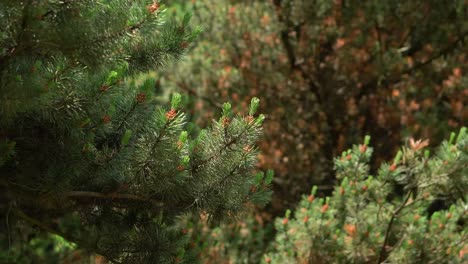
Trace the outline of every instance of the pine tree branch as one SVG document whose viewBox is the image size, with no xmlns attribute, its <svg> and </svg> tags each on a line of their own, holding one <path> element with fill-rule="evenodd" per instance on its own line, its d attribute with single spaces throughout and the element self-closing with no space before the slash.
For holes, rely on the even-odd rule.
<svg viewBox="0 0 468 264">
<path fill-rule="evenodd" d="M 395 220 L 398 214 L 405 208 L 407 203 L 412 195 L 413 191 L 410 191 L 401 205 L 393 212 L 390 220 L 387 226 L 386 230 L 383 244 L 381 248 L 379 258 L 377 264 L 378 264 L 382 263 L 385 259 L 387 251 L 386 248 L 392 227 Z"/>
<path fill-rule="evenodd" d="M 298 70 L 304 80 L 309 84 L 310 90 L 315 96 L 317 100 L 320 105 L 324 105 L 324 97 L 321 85 L 316 81 L 314 77 L 311 73 L 306 71 L 298 62 L 297 58 L 296 53 L 292 44 L 289 37 L 289 28 L 293 28 L 295 33 L 299 35 L 301 27 L 306 24 L 303 22 L 296 25 L 293 25 L 289 18 L 283 15 L 283 9 L 281 6 L 281 0 L 277 0 L 272 2 L 275 7 L 278 21 L 284 24 L 287 28 L 280 32 L 280 39 L 286 52 L 289 63 L 292 70 Z"/>
<path fill-rule="evenodd" d="M 0 73 L 13 57 L 18 54 L 21 48 L 21 44 L 23 41 L 24 36 L 28 25 L 28 12 L 31 5 L 33 1 L 29 0 L 24 3 L 24 6 L 22 12 L 22 16 L 21 25 L 15 42 L 16 42 L 12 47 L 8 48 L 9 52 L 5 55 L 2 57 L 0 57 Z"/>
<path fill-rule="evenodd" d="M 105 194 L 97 192 L 77 191 L 72 191 L 65 194 L 67 198 L 78 199 L 97 199 L 101 200 L 120 201 L 141 202 L 150 204 L 156 207 L 163 207 L 164 203 L 143 197 L 131 194 L 127 194 L 115 193 Z"/>
<path fill-rule="evenodd" d="M 84 49 L 98 45 L 103 46 L 105 42 L 119 38 L 127 34 L 132 33 L 137 30 L 141 29 L 142 26 L 147 22 L 150 15 L 149 15 L 137 23 L 131 26 L 128 26 L 121 30 L 107 35 L 101 38 L 97 38 L 87 43 L 81 43 L 80 45 L 65 49 L 68 52 L 73 52 L 77 50 Z"/>
<path fill-rule="evenodd" d="M 401 81 L 404 75 L 413 73 L 414 71 L 423 67 L 431 63 L 435 60 L 443 56 L 445 56 L 453 52 L 457 48 L 459 44 L 463 42 L 466 37 L 468 36 L 468 32 L 464 32 L 453 42 L 449 44 L 441 50 L 436 54 L 424 61 L 417 64 L 412 67 L 393 75 L 384 77 L 383 80 L 379 79 L 380 77 L 375 78 L 369 82 L 363 85 L 356 97 L 356 101 L 359 102 L 361 98 L 369 93 L 370 89 L 374 89 L 378 84 L 380 82 L 388 84 L 388 85 L 397 83 Z"/>
<path fill-rule="evenodd" d="M 234 175 L 236 171 L 240 166 L 236 166 L 236 167 L 232 169 L 229 173 L 222 177 L 221 179 L 214 182 L 208 185 L 201 193 L 202 194 L 201 197 L 197 198 L 189 207 L 193 206 L 197 201 L 204 198 L 212 193 L 214 193 L 218 190 L 220 190 L 218 188 L 223 185 L 225 181 L 226 181 Z"/>
<path fill-rule="evenodd" d="M 338 135 L 334 128 L 334 121 L 333 114 L 336 109 L 330 109 L 329 97 L 326 92 L 326 88 L 322 86 L 323 80 L 320 80 L 321 74 L 317 75 L 313 70 L 308 70 L 297 62 L 297 57 L 292 44 L 289 38 L 289 34 L 288 30 L 292 27 L 296 33 L 300 33 L 300 29 L 305 23 L 303 22 L 296 25 L 292 25 L 291 20 L 283 15 L 282 0 L 274 0 L 273 4 L 275 7 L 278 20 L 286 26 L 286 30 L 281 31 L 280 36 L 281 43 L 282 43 L 287 55 L 291 70 L 297 70 L 303 79 L 307 82 L 310 92 L 315 96 L 316 102 L 321 109 L 325 116 L 326 123 L 328 127 L 328 131 L 326 139 L 323 145 L 324 152 L 328 162 L 325 167 L 331 176 L 333 173 L 333 166 L 332 162 L 335 155 L 333 151 Z M 318 65 L 322 59 L 316 59 Z M 326 56 L 318 56 L 322 58 Z"/>
<path fill-rule="evenodd" d="M 61 237 L 68 241 L 73 243 L 80 247 L 82 244 L 79 240 L 67 234 L 57 230 L 38 220 L 33 218 L 22 211 L 16 208 L 11 211 L 16 214 L 19 217 L 28 223 L 33 226 L 36 226 L 43 230 L 47 232 Z M 105 257 L 110 261 L 115 261 L 117 260 L 107 257 L 105 253 L 96 248 L 91 248 L 93 249 L 86 248 L 95 252 L 97 252 L 96 253 Z"/>
<path fill-rule="evenodd" d="M 52 228 L 38 220 L 31 217 L 27 215 L 22 211 L 16 208 L 12 209 L 12 212 L 30 224 L 30 225 L 37 226 L 47 232 L 52 234 L 57 235 L 67 240 L 76 244 L 80 244 L 78 240 L 66 234 Z"/>
<path fill-rule="evenodd" d="M 58 10 L 48 9 L 44 14 L 40 15 L 40 19 L 42 20 L 51 15 L 58 12 L 56 11 Z M 58 3 L 58 4 L 60 8 L 67 7 L 67 5 L 68 5 L 74 1 L 75 0 L 63 0 Z"/>
<path fill-rule="evenodd" d="M 117 126 L 116 132 L 118 133 L 125 123 L 130 116 L 136 108 L 138 104 L 139 103 L 135 101 L 132 106 L 130 110 L 125 116 L 122 120 L 118 127 Z"/>
<path fill-rule="evenodd" d="M 72 64 L 74 63 L 68 63 L 62 70 L 58 71 L 51 77 L 47 80 L 44 86 L 44 89 L 48 89 L 49 85 L 54 81 L 58 81 L 57 80 L 60 76 L 64 74 L 68 71 L 73 67 Z"/>
<path fill-rule="evenodd" d="M 224 185 L 224 183 L 232 177 L 237 171 L 237 170 L 241 168 L 242 164 L 247 156 L 245 153 L 243 156 L 242 154 L 242 159 L 237 166 L 236 166 L 227 174 L 221 179 L 220 180 L 216 182 L 216 186 L 220 186 Z"/>
<path fill-rule="evenodd" d="M 152 146 L 150 150 L 150 152 L 143 163 L 143 165 L 137 170 L 136 175 L 138 175 L 145 167 L 149 165 L 150 159 L 151 158 L 153 153 L 157 146 L 160 141 L 165 133 L 167 129 L 174 120 L 176 120 L 177 117 L 172 118 L 174 119 L 167 119 L 167 120 L 165 124 Z"/>
<path fill-rule="evenodd" d="M 463 32 L 455 41 L 448 45 L 435 55 L 431 57 L 425 61 L 415 65 L 415 66 L 402 72 L 401 75 L 412 73 L 413 71 L 423 67 L 429 64 L 435 60 L 450 53 L 456 49 L 458 45 L 459 44 L 464 41 L 465 37 L 467 37 L 468 36 L 468 32 Z"/>
<path fill-rule="evenodd" d="M 217 152 L 206 159 L 201 161 L 197 164 L 192 166 L 192 172 L 196 172 L 200 167 L 215 159 L 215 158 L 220 156 L 222 153 L 224 151 L 232 145 L 236 143 L 249 129 L 253 127 L 253 121 L 252 124 L 249 124 L 246 129 L 245 129 L 236 137 L 225 143 L 222 148 L 219 149 L 218 152 Z"/>
<path fill-rule="evenodd" d="M 71 191 L 65 193 L 64 196 L 70 199 L 79 200 L 88 199 L 107 200 L 111 202 L 123 201 L 130 202 L 144 203 L 149 204 L 154 207 L 158 207 L 162 208 L 165 204 L 156 200 L 132 194 L 118 193 L 112 193 L 106 194 L 97 192 L 83 191 Z M 15 194 L 30 200 L 41 200 L 37 198 L 40 197 L 39 191 L 40 190 L 14 183 L 0 178 L 0 185 L 7 187 L 9 191 L 13 191 Z M 22 190 L 13 190 L 12 185 L 16 185 Z"/>
</svg>

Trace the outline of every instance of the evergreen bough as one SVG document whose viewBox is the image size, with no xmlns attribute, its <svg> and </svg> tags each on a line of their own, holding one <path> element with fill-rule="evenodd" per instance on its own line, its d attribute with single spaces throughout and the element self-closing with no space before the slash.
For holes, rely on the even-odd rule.
<svg viewBox="0 0 468 264">
<path fill-rule="evenodd" d="M 186 118 L 181 109 L 182 96 L 173 94 L 170 107 L 158 106 L 156 80 L 148 77 L 137 79 L 139 73 L 160 68 L 169 61 L 180 58 L 199 31 L 190 29 L 188 14 L 180 21 L 170 21 L 164 18 L 164 8 L 157 2 L 142 0 L 82 0 L 78 1 L 34 0 L 19 1 L 1 0 L 0 5 L 0 142 L 0 200 L 2 223 L 0 261 L 17 263 L 30 263 L 21 247 L 38 229 L 66 239 L 82 249 L 99 254 L 116 263 L 162 263 L 188 260 L 190 255 L 182 249 L 187 240 L 177 224 L 180 215 L 205 213 L 213 220 L 235 215 L 247 203 L 265 203 L 270 192 L 265 187 L 272 179 L 254 178 L 251 173 L 257 156 L 255 143 L 260 133 L 263 116 L 254 116 L 259 104 L 258 99 L 254 98 L 246 116 L 233 114 L 230 104 L 224 104 L 221 118 L 195 136 L 186 131 Z"/>
<path fill-rule="evenodd" d="M 410 140 L 408 146 L 403 147 L 392 162 L 382 164 L 376 175 L 371 175 L 368 164 L 372 153 L 368 137 L 365 142 L 343 153 L 341 157 L 335 160 L 336 177 L 341 181 L 331 196 L 324 198 L 316 198 L 317 187 L 313 187 L 310 195 L 303 197 L 294 213 L 288 210 L 284 218 L 279 218 L 274 222 L 278 232 L 269 252 L 264 257 L 261 263 L 465 263 L 468 259 L 467 234 L 466 223 L 467 219 L 468 167 L 468 138 L 466 128 L 462 128 L 457 136 L 454 132 L 449 140 L 443 142 L 433 156 L 423 149 L 429 142 L 420 140 Z"/>
</svg>

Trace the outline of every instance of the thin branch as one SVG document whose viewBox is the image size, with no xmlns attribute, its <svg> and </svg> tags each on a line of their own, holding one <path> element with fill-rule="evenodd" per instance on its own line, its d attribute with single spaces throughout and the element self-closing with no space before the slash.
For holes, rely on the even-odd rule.
<svg viewBox="0 0 468 264">
<path fill-rule="evenodd" d="M 117 132 L 118 133 L 122 128 L 126 122 L 127 120 L 136 108 L 138 104 L 138 102 L 136 101 L 134 101 L 132 106 L 129 112 L 127 112 L 127 113 L 119 125 L 116 130 Z"/>
<path fill-rule="evenodd" d="M 436 54 L 429 58 L 425 61 L 417 64 L 412 67 L 393 75 L 384 77 L 383 79 L 379 81 L 380 76 L 363 85 L 357 97 L 358 102 L 363 96 L 367 95 L 370 89 L 372 89 L 380 82 L 388 84 L 388 85 L 397 83 L 401 81 L 403 75 L 409 74 L 431 63 L 435 60 L 441 57 L 449 54 L 455 50 L 460 43 L 464 41 L 464 39 L 468 36 L 468 32 L 465 32 L 459 36 L 455 41 L 451 43 L 441 50 Z"/>
<path fill-rule="evenodd" d="M 78 240 L 66 234 L 52 228 L 38 220 L 31 217 L 27 215 L 22 211 L 16 208 L 12 209 L 13 213 L 24 220 L 30 224 L 34 226 L 37 226 L 47 232 L 53 234 L 57 235 L 67 240 L 76 244 L 80 244 Z"/>
<path fill-rule="evenodd" d="M 411 196 L 413 192 L 411 191 L 410 191 L 403 202 L 393 213 L 387 227 L 383 244 L 381 248 L 380 255 L 378 260 L 378 264 L 383 262 L 387 253 L 386 248 L 391 230 L 391 229 L 396 218 L 400 211 L 404 209 Z"/>
<path fill-rule="evenodd" d="M 184 82 L 180 82 L 179 84 L 178 82 L 178 87 L 185 91 L 190 95 L 200 99 L 207 102 L 208 103 L 212 106 L 217 107 L 215 108 L 220 108 L 223 106 L 210 98 L 206 96 L 201 95 L 194 89 L 189 88 Z"/>
<path fill-rule="evenodd" d="M 68 48 L 64 48 L 64 51 L 70 52 L 74 52 L 77 50 L 81 50 L 101 44 L 101 45 L 105 45 L 102 43 L 112 40 L 123 37 L 127 34 L 132 34 L 137 31 L 141 29 L 144 24 L 148 21 L 151 15 L 149 15 L 137 23 L 133 25 L 129 26 L 127 26 L 121 30 L 107 35 L 105 35 L 101 38 L 97 38 L 90 41 L 91 42 L 83 43 L 78 43 L 78 46 L 72 46 Z"/>
<path fill-rule="evenodd" d="M 235 137 L 230 140 L 229 142 L 225 142 L 225 143 L 222 148 L 217 151 L 217 152 L 206 159 L 201 161 L 196 164 L 192 166 L 192 172 L 196 172 L 200 167 L 211 161 L 217 157 L 221 156 L 222 153 L 232 145 L 238 142 L 239 139 L 250 130 L 253 126 L 254 122 L 253 122 L 247 126 L 244 130 Z"/>
<path fill-rule="evenodd" d="M 131 194 L 123 194 L 115 193 L 105 194 L 97 192 L 77 191 L 72 191 L 67 193 L 66 192 L 66 197 L 74 199 L 91 199 L 110 200 L 112 201 L 119 200 L 135 202 L 142 202 L 151 204 L 154 206 L 158 207 L 162 207 L 165 205 L 161 202 L 159 202 L 154 200 L 139 196 Z"/>
<path fill-rule="evenodd" d="M 177 117 L 174 117 L 174 119 L 167 119 L 166 123 L 165 124 L 152 146 L 149 154 L 145 160 L 142 166 L 137 170 L 136 175 L 138 175 L 145 167 L 149 165 L 150 160 L 157 146 L 164 135 L 166 131 L 170 125 Z"/>
<path fill-rule="evenodd" d="M 382 40 L 381 30 L 380 29 L 380 24 L 379 26 L 377 19 L 374 23 L 374 27 L 377 33 L 378 40 L 379 46 L 379 59 L 380 59 L 379 63 L 383 63 L 384 49 L 384 44 Z"/>
<path fill-rule="evenodd" d="M 87 199 L 94 199 L 114 201 L 121 201 L 132 202 L 145 203 L 150 204 L 155 207 L 163 207 L 164 203 L 155 200 L 140 196 L 132 194 L 118 193 L 112 193 L 106 194 L 97 192 L 81 191 L 71 191 L 64 194 L 64 196 L 70 199 L 80 200 Z M 37 195 L 32 195 L 33 192 L 37 192 L 39 190 L 34 189 L 2 179 L 0 179 L 0 184 L 8 188 L 13 184 L 18 186 L 27 191 L 26 195 L 30 195 L 30 199 L 37 199 Z"/>
<path fill-rule="evenodd" d="M 81 245 L 79 240 L 68 235 L 60 231 L 56 230 L 44 223 L 40 221 L 29 216 L 22 211 L 16 208 L 11 210 L 18 216 L 19 217 L 28 223 L 34 226 L 36 226 L 47 232 L 61 237 L 70 242 L 74 243 L 78 246 L 80 247 Z M 114 259 L 110 258 L 105 254 L 96 248 L 92 248 L 91 250 L 105 257 L 109 260 L 111 261 L 115 261 Z"/>
</svg>

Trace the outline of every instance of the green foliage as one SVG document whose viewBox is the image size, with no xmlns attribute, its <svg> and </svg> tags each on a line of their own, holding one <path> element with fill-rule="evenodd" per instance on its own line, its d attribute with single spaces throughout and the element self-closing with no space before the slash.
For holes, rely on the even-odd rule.
<svg viewBox="0 0 468 264">
<path fill-rule="evenodd" d="M 233 263 L 259 263 L 273 235 L 273 226 L 269 221 L 265 221 L 259 211 L 259 206 L 263 206 L 270 201 L 271 192 L 269 190 L 274 174 L 271 169 L 266 172 L 257 172 L 251 179 L 255 182 L 250 191 L 254 193 L 256 204 L 248 203 L 246 205 L 248 209 L 244 212 L 218 225 L 214 225 L 209 221 L 209 216 L 204 214 L 199 217 L 190 216 L 183 218 L 180 225 L 183 232 L 190 236 L 190 242 L 187 246 L 186 250 L 198 256 L 191 261 L 194 263 L 222 263 L 226 262 Z"/>
<path fill-rule="evenodd" d="M 34 232 L 30 233 L 29 241 L 25 244 L 23 248 L 13 247 L 8 252 L 4 251 L 0 251 L 0 263 L 16 263 L 20 264 L 27 263 L 55 263 L 66 262 L 73 263 L 74 254 L 72 253 L 76 252 L 76 245 L 65 240 L 62 237 L 54 235 L 49 235 L 43 236 Z"/>
<path fill-rule="evenodd" d="M 404 146 L 391 164 L 382 164 L 376 176 L 369 174 L 369 161 L 373 150 L 366 143 L 352 148 L 335 161 L 336 176 L 340 181 L 331 197 L 323 198 L 316 197 L 317 187 L 313 188 L 311 194 L 302 198 L 292 217 L 287 211 L 285 218 L 279 218 L 274 222 L 277 230 L 276 239 L 268 253 L 263 257 L 263 263 L 459 263 L 467 262 L 466 246 L 467 232 L 466 228 L 467 212 L 466 195 L 468 191 L 468 138 L 463 127 L 456 141 L 442 143 L 433 157 L 426 157 L 422 150 L 426 146 L 426 142 L 410 140 L 409 146 Z"/>
<path fill-rule="evenodd" d="M 183 250 L 189 238 L 181 232 L 178 223 L 181 216 L 202 213 L 215 222 L 243 211 L 245 203 L 265 203 L 271 195 L 265 182 L 256 182 L 252 174 L 258 153 L 255 145 L 260 135 L 263 115 L 253 116 L 259 100 L 252 100 L 250 115 L 231 114 L 207 127 L 198 134 L 188 133 L 187 118 L 182 109 L 183 96 L 173 93 L 170 106 L 161 105 L 156 80 L 140 73 L 161 68 L 171 61 L 181 58 L 190 43 L 200 32 L 190 28 L 191 14 L 185 15 L 181 21 L 167 19 L 164 6 L 151 0 L 15 1 L 0 0 L 0 22 L 2 29 L 0 40 L 0 200 L 2 224 L 0 255 L 8 257 L 10 262 L 35 263 L 35 258 L 21 258 L 24 246 L 40 255 L 42 251 L 30 248 L 41 247 L 26 238 L 35 228 L 42 230 L 40 241 L 51 241 L 44 233 L 53 234 L 75 244 L 78 249 L 102 255 L 114 263 L 168 263 L 192 259 L 191 252 Z M 62 257 L 48 251 L 51 262 L 64 262 Z M 61 241 L 50 244 L 55 248 Z"/>
<path fill-rule="evenodd" d="M 213 264 L 220 263 L 260 263 L 264 253 L 267 248 L 274 233 L 273 225 L 263 220 L 261 215 L 250 211 L 249 213 L 241 216 L 236 222 L 224 223 L 218 226 L 211 226 L 205 221 L 189 221 L 184 230 L 191 236 L 191 243 L 188 247 L 198 253 L 198 257 L 195 263 Z"/>
<path fill-rule="evenodd" d="M 206 125 L 206 120 L 213 119 L 220 106 L 218 102 L 232 101 L 237 111 L 244 111 L 251 98 L 256 96 L 262 99 L 259 110 L 268 116 L 265 125 L 266 135 L 259 146 L 262 151 L 261 166 L 265 169 L 274 169 L 276 173 L 274 203 L 275 214 L 282 213 L 290 203 L 296 203 L 312 184 L 321 185 L 319 192 L 328 192 L 334 183 L 333 162 L 334 157 L 368 134 L 372 136 L 375 148 L 371 168 L 376 169 L 381 162 L 393 156 L 401 144 L 411 135 L 421 138 L 431 138 L 431 147 L 438 145 L 450 132 L 466 125 L 468 110 L 466 102 L 467 68 L 468 7 L 465 0 L 443 1 L 438 0 L 380 1 L 280 0 L 269 1 L 221 0 L 182 2 L 179 7 L 193 12 L 195 20 L 204 27 L 201 37 L 193 46 L 188 59 L 159 77 L 164 86 L 197 97 L 192 103 L 195 109 L 190 115 L 200 124 Z"/>
</svg>

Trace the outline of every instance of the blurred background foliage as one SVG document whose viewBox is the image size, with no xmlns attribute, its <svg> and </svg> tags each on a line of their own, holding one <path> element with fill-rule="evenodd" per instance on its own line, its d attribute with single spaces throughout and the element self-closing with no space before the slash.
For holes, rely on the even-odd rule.
<svg viewBox="0 0 468 264">
<path fill-rule="evenodd" d="M 468 119 L 467 96 L 467 44 L 468 25 L 466 1 L 378 1 L 276 0 L 266 1 L 194 0 L 190 1 L 171 1 L 174 14 L 190 11 L 194 13 L 194 23 L 202 26 L 203 32 L 197 42 L 192 44 L 185 60 L 164 72 L 158 73 L 162 88 L 185 92 L 191 99 L 188 103 L 192 113 L 192 120 L 202 126 L 211 119 L 224 101 L 231 101 L 241 112 L 254 95 L 262 99 L 260 112 L 266 113 L 259 168 L 273 168 L 276 172 L 273 201 L 268 211 L 274 216 L 295 205 L 301 194 L 307 192 L 313 184 L 319 185 L 319 193 L 329 194 L 334 183 L 333 158 L 367 135 L 371 135 L 375 149 L 371 165 L 374 171 L 382 161 L 394 156 L 399 146 L 411 136 L 430 139 L 430 147 L 435 146 L 452 131 L 466 124 Z"/>
<path fill-rule="evenodd" d="M 172 1 L 174 14 L 193 11 L 194 22 L 204 29 L 197 42 L 190 45 L 187 58 L 165 72 L 157 73 L 162 88 L 186 93 L 192 121 L 203 127 L 209 119 L 213 119 L 222 102 L 231 101 L 241 112 L 255 95 L 262 99 L 260 111 L 266 114 L 259 169 L 275 169 L 273 200 L 266 209 L 258 210 L 240 221 L 212 229 L 205 225 L 191 232 L 194 248 L 199 248 L 203 263 L 256 263 L 269 260 L 258 253 L 282 245 L 271 242 L 275 232 L 271 222 L 276 216 L 283 216 L 287 209 L 295 207 L 303 194 L 308 193 L 313 185 L 318 185 L 318 196 L 330 195 L 337 182 L 333 168 L 333 159 L 369 134 L 372 138 L 373 154 L 369 163 L 371 175 L 375 175 L 382 162 L 393 159 L 401 145 L 406 145 L 410 137 L 429 139 L 429 149 L 433 149 L 452 132 L 465 125 L 468 119 L 467 58 L 468 10 L 466 1 L 429 1 L 413 0 L 409 1 L 283 0 L 256 1 L 228 0 L 195 0 L 191 1 Z"/>
</svg>

